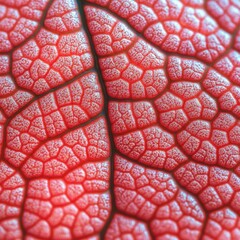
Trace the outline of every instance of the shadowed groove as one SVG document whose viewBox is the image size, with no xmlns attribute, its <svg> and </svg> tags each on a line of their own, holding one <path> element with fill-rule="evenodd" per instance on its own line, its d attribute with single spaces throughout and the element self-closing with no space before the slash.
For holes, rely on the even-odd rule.
<svg viewBox="0 0 240 240">
<path fill-rule="evenodd" d="M 95 49 L 92 38 L 87 25 L 87 22 L 84 10 L 85 2 L 80 0 L 77 0 L 78 5 L 83 28 L 87 36 L 90 46 L 91 52 L 93 56 L 94 60 L 94 66 L 97 72 L 102 91 L 103 92 L 104 100 L 103 114 L 104 114 L 107 121 L 108 133 L 109 133 L 110 149 L 110 159 L 110 182 L 109 187 L 110 185 L 111 201 L 111 213 L 100 234 L 100 238 L 103 239 L 116 211 L 115 201 L 114 188 L 114 159 L 113 159 L 115 151 L 115 145 L 113 139 L 113 135 L 111 129 L 111 123 L 108 114 L 108 104 L 110 100 L 109 96 L 108 96 L 104 82 L 98 61 L 98 57 L 95 51 Z"/>
</svg>

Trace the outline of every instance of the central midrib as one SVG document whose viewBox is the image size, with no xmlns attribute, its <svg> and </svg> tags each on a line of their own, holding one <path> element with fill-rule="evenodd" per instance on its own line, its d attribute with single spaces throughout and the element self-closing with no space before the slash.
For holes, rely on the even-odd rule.
<svg viewBox="0 0 240 240">
<path fill-rule="evenodd" d="M 99 64 L 99 60 L 97 54 L 96 54 L 94 45 L 90 32 L 88 28 L 86 16 L 84 10 L 85 2 L 81 0 L 77 0 L 78 7 L 83 29 L 88 39 L 92 56 L 93 56 L 94 62 L 94 66 L 96 73 L 97 71 L 99 81 L 101 86 L 101 88 L 104 98 L 104 104 L 102 113 L 104 114 L 107 122 L 107 126 L 109 139 L 110 143 L 110 168 L 109 185 L 109 189 L 111 196 L 111 212 L 109 217 L 105 224 L 100 233 L 100 239 L 104 240 L 104 237 L 108 229 L 113 218 L 114 214 L 116 211 L 115 199 L 114 190 L 114 155 L 116 151 L 116 148 L 114 143 L 113 136 L 111 128 L 111 123 L 109 117 L 108 108 L 108 104 L 110 100 L 109 96 L 108 96 L 104 81 L 102 76 L 101 71 Z"/>
</svg>

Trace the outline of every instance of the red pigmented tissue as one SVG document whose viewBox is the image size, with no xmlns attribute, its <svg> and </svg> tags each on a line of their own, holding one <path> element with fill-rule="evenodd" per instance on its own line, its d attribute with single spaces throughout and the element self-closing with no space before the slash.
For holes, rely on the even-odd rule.
<svg viewBox="0 0 240 240">
<path fill-rule="evenodd" d="M 207 240 L 240 240 L 240 4 L 238 0 L 46 0 L 0 0 L 0 239 L 5 240 Z"/>
</svg>

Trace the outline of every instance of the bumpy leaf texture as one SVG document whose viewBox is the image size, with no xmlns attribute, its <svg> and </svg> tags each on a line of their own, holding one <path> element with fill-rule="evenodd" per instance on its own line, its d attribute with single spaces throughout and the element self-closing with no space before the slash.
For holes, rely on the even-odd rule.
<svg viewBox="0 0 240 240">
<path fill-rule="evenodd" d="M 61 240 L 81 239 L 90 240 L 104 239 L 109 240 L 240 240 L 240 0 L 90 0 L 86 1 L 64 0 L 0 0 L 0 240 L 38 240 L 42 239 Z"/>
</svg>

